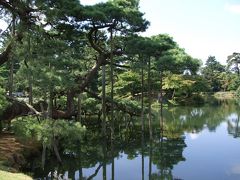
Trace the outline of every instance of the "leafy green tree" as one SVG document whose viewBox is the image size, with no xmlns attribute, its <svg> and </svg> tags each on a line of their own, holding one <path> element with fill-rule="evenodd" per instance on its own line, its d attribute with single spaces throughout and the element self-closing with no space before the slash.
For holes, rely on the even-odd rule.
<svg viewBox="0 0 240 180">
<path fill-rule="evenodd" d="M 184 77 L 189 80 L 193 81 L 194 82 L 190 88 L 189 91 L 190 96 L 193 92 L 194 93 L 209 92 L 210 88 L 210 86 L 205 78 L 200 75 L 196 75 L 192 76 L 185 75 Z"/>
<path fill-rule="evenodd" d="M 169 74 L 164 78 L 163 83 L 163 89 L 171 90 L 173 91 L 172 96 L 171 98 L 174 99 L 176 91 L 183 91 L 191 87 L 195 82 L 191 80 L 185 79 L 183 75 L 173 74 Z"/>
<path fill-rule="evenodd" d="M 240 81 L 239 77 L 236 73 L 228 72 L 223 72 L 218 75 L 218 79 L 220 80 L 221 84 L 221 89 L 224 91 L 232 91 L 236 90 L 239 86 L 240 85 Z"/>
</svg>

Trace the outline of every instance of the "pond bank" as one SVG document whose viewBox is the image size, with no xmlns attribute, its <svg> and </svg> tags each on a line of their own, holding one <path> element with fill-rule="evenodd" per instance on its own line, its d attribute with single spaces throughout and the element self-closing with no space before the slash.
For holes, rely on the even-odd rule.
<svg viewBox="0 0 240 180">
<path fill-rule="evenodd" d="M 215 98 L 220 99 L 232 99 L 236 97 L 236 96 L 235 92 L 231 91 L 226 91 L 228 92 L 216 92 L 214 95 Z"/>
<path fill-rule="evenodd" d="M 217 100 L 228 100 L 236 98 L 236 93 L 233 91 L 228 91 L 226 92 L 217 92 L 213 93 L 209 92 L 207 93 L 193 94 L 192 96 L 183 98 L 184 97 L 178 97 L 173 100 L 168 100 L 169 104 L 173 106 L 201 106 L 204 104 L 212 103 L 213 102 Z"/>
<path fill-rule="evenodd" d="M 27 163 L 26 158 L 40 153 L 39 150 L 39 145 L 34 142 L 30 141 L 26 142 L 23 142 L 19 139 L 12 133 L 8 132 L 2 132 L 0 135 L 0 177 L 6 177 L 8 180 L 10 176 L 13 180 L 15 176 L 16 176 L 25 178 L 25 176 L 20 174 L 16 174 L 21 168 L 23 166 Z"/>
</svg>

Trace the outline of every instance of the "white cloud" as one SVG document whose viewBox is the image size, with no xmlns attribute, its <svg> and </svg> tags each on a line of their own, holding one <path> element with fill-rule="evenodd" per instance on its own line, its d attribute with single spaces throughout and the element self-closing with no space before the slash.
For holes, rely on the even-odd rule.
<svg viewBox="0 0 240 180">
<path fill-rule="evenodd" d="M 191 140 L 195 140 L 196 139 L 201 135 L 199 134 L 193 133 L 189 133 L 189 138 L 190 136 Z"/>
<path fill-rule="evenodd" d="M 233 166 L 231 170 L 231 173 L 234 174 L 238 174 L 239 176 L 240 172 L 240 164 L 237 164 Z"/>
<path fill-rule="evenodd" d="M 226 4 L 225 7 L 226 10 L 236 14 L 240 14 L 240 4 Z"/>
</svg>

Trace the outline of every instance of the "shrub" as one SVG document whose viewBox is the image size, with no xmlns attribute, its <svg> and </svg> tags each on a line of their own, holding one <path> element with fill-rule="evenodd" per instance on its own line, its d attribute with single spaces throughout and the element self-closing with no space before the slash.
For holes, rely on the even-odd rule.
<svg viewBox="0 0 240 180">
<path fill-rule="evenodd" d="M 25 117 L 21 119 L 13 121 L 13 127 L 14 131 L 18 136 L 31 139 L 33 138 L 39 142 L 44 143 L 47 147 L 51 147 L 53 138 L 56 138 L 60 140 L 63 145 L 68 144 L 68 141 L 72 143 L 81 140 L 83 135 L 85 131 L 85 127 L 83 126 L 78 122 L 74 122 L 63 120 L 51 120 L 47 119 L 40 122 L 34 117 L 28 116 L 30 117 Z"/>
</svg>

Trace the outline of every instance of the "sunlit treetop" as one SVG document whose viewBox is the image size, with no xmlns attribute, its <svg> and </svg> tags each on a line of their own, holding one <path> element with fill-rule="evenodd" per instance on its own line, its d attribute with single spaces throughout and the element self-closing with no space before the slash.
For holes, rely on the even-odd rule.
<svg viewBox="0 0 240 180">
<path fill-rule="evenodd" d="M 86 6 L 84 7 L 83 16 L 83 20 L 84 20 L 89 23 L 85 24 L 85 27 L 91 26 L 89 27 L 108 27 L 113 28 L 113 29 L 122 31 L 125 30 L 133 32 L 136 32 L 145 31 L 148 26 L 149 26 L 149 22 L 145 19 L 143 17 L 143 13 L 139 11 L 138 6 L 138 1 L 132 0 L 127 1 L 125 0 L 112 0 L 105 3 L 101 3 L 91 6 Z"/>
</svg>

